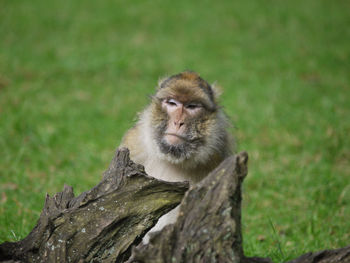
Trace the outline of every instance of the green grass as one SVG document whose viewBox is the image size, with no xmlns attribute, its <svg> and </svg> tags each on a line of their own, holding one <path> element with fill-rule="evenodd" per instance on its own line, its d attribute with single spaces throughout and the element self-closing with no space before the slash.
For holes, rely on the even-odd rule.
<svg viewBox="0 0 350 263">
<path fill-rule="evenodd" d="M 340 247 L 350 244 L 350 32 L 349 1 L 306 0 L 286 1 L 269 0 L 261 1 L 185 1 L 83 1 L 3 0 L 0 6 L 0 242 L 17 240 L 26 236 L 35 224 L 43 205 L 46 192 L 53 194 L 62 190 L 64 183 L 72 185 L 78 194 L 94 186 L 108 165 L 123 134 L 132 124 L 136 114 L 147 104 L 147 96 L 152 93 L 159 77 L 189 69 L 197 71 L 210 82 L 218 81 L 224 90 L 222 103 L 235 125 L 234 133 L 238 141 L 238 150 L 247 150 L 250 156 L 249 173 L 244 185 L 243 219 L 244 249 L 248 256 L 268 256 L 277 262 L 282 262 L 309 251 Z"/>
</svg>

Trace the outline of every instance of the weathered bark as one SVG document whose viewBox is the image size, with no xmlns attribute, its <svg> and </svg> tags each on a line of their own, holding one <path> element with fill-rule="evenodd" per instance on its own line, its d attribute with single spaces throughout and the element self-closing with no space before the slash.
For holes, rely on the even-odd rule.
<svg viewBox="0 0 350 263">
<path fill-rule="evenodd" d="M 159 217 L 173 208 L 180 202 L 188 188 L 188 183 L 171 183 L 157 180 L 145 174 L 143 167 L 131 162 L 127 148 L 117 152 L 101 182 L 89 191 L 75 198 L 71 187 L 65 186 L 63 191 L 52 197 L 47 196 L 43 211 L 35 228 L 26 238 L 18 242 L 6 242 L 0 245 L 0 262 L 138 262 L 142 263 L 151 262 L 223 262 L 246 263 L 272 263 L 269 258 L 245 258 L 242 247 L 241 218 L 241 185 L 247 173 L 247 165 L 248 155 L 244 152 L 228 158 L 216 169 L 186 193 L 181 205 L 179 218 L 175 224 L 166 226 L 161 232 L 155 233 L 148 244 L 141 244 L 137 247 L 145 233 L 155 224 Z M 313 253 L 308 253 L 287 263 L 318 263 L 335 262 L 350 263 L 350 246 L 341 249 L 329 250 Z"/>
<path fill-rule="evenodd" d="M 317 252 L 313 252 L 307 253 L 303 255 L 296 259 L 286 262 L 289 263 L 350 263 L 350 246 L 342 248 L 331 250 L 325 250 Z"/>
<path fill-rule="evenodd" d="M 228 158 L 218 167 L 203 180 L 188 191 L 185 196 L 180 207 L 179 216 L 175 224 L 166 226 L 164 230 L 150 238 L 150 243 L 146 245 L 141 245 L 133 250 L 132 257 L 128 262 L 231 262 L 241 262 L 243 258 L 241 224 L 241 185 L 243 180 L 247 173 L 247 165 L 248 155 L 244 152 L 241 154 Z"/>
<path fill-rule="evenodd" d="M 47 196 L 43 210 L 36 226 L 26 238 L 18 242 L 6 242 L 0 245 L 0 261 L 7 260 L 16 260 L 24 262 L 120 262 L 129 257 L 131 245 L 139 243 L 146 232 L 155 224 L 159 217 L 178 205 L 188 187 L 188 183 L 171 183 L 157 180 L 146 175 L 142 166 L 134 163 L 129 159 L 129 153 L 126 148 L 118 151 L 100 183 L 89 191 L 75 198 L 71 187 L 65 186 L 63 191 L 53 197 Z"/>
</svg>

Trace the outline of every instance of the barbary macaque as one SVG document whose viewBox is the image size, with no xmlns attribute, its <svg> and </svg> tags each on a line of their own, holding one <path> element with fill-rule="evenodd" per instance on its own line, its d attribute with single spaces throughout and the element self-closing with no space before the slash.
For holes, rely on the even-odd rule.
<svg viewBox="0 0 350 263">
<path fill-rule="evenodd" d="M 219 94 L 215 86 L 210 85 L 195 72 L 186 71 L 161 80 L 158 85 L 156 94 L 152 97 L 150 105 L 141 113 L 135 126 L 128 131 L 123 138 L 121 146 L 129 148 L 131 159 L 136 162 L 144 165 L 146 173 L 156 178 L 167 181 L 189 181 L 191 185 L 201 180 L 221 162 L 232 153 L 233 141 L 228 131 L 229 124 L 226 116 L 217 102 Z M 174 222 L 177 216 L 177 211 L 175 209 L 163 216 L 151 231 L 160 230 L 165 225 Z"/>
</svg>

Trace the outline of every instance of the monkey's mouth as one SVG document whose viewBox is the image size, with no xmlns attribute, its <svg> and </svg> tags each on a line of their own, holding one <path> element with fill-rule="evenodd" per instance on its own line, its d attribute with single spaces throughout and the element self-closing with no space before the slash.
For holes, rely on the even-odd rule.
<svg viewBox="0 0 350 263">
<path fill-rule="evenodd" d="M 181 144 L 187 142 L 189 142 L 188 138 L 184 136 L 174 133 L 164 133 L 164 138 L 167 143 L 171 145 L 176 145 Z"/>
<path fill-rule="evenodd" d="M 201 138 L 190 138 L 189 136 L 185 136 L 174 133 L 164 133 L 164 138 L 167 143 L 171 145 L 186 144 L 191 144 L 195 143 L 196 144 L 201 143 Z"/>
<path fill-rule="evenodd" d="M 190 141 L 187 137 L 174 133 L 164 133 L 165 136 L 169 136 L 168 135 L 177 137 L 178 138 L 183 140 L 184 141 Z"/>
</svg>

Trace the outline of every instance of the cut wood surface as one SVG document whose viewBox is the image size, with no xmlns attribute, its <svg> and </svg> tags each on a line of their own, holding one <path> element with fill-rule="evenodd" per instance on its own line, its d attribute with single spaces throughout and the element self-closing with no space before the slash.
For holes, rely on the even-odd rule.
<svg viewBox="0 0 350 263">
<path fill-rule="evenodd" d="M 241 217 L 241 187 L 247 172 L 248 155 L 244 152 L 227 158 L 216 169 L 200 182 L 190 188 L 187 182 L 170 183 L 155 179 L 145 173 L 143 166 L 136 164 L 130 160 L 128 150 L 124 148 L 117 151 L 109 167 L 100 183 L 90 190 L 74 198 L 73 189 L 69 186 L 65 186 L 63 191 L 51 197 L 47 195 L 43 210 L 36 226 L 28 236 L 21 241 L 0 243 L 0 262 L 130 262 L 138 263 L 200 262 L 271 263 L 269 258 L 245 257 L 242 246 Z M 339 249 L 308 253 L 287 263 L 315 263 L 338 262 L 350 263 L 350 246 Z M 181 201 L 179 216 L 175 224 L 166 226 L 162 231 L 153 234 L 148 244 L 139 243 L 143 237 L 155 224 L 160 217 L 178 205 Z"/>
</svg>

